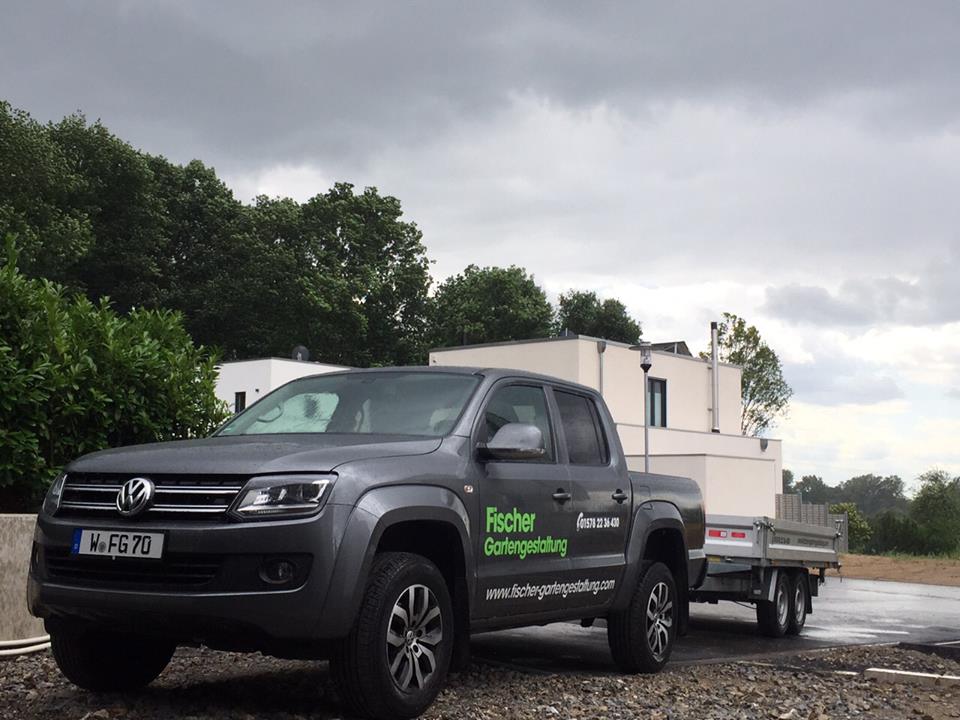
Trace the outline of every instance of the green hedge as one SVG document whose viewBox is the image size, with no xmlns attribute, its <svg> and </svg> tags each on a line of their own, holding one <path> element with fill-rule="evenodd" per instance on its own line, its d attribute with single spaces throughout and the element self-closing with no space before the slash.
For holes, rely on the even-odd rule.
<svg viewBox="0 0 960 720">
<path fill-rule="evenodd" d="M 227 415 L 226 407 L 215 398 L 215 359 L 204 348 L 195 346 L 176 312 L 135 310 L 125 316 L 117 315 L 106 302 L 96 305 L 82 297 L 67 294 L 62 287 L 48 281 L 25 278 L 17 269 L 14 243 L 7 239 L 7 258 L 0 273 L 0 511 L 34 510 L 48 485 L 61 467 L 79 455 L 107 447 L 200 436 L 210 433 Z"/>
</svg>

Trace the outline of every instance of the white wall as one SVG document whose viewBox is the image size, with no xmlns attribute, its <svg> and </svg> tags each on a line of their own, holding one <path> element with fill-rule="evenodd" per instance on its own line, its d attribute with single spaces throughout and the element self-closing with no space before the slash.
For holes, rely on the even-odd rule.
<svg viewBox="0 0 960 720">
<path fill-rule="evenodd" d="M 583 337 L 571 337 L 513 343 L 458 347 L 431 351 L 430 365 L 456 365 L 520 369 L 550 375 L 599 389 L 600 381 L 600 355 L 597 350 L 597 340 Z M 665 352 L 654 352 L 650 377 L 665 379 L 667 383 L 667 427 L 708 432 L 712 426 L 712 397 L 710 364 L 702 360 Z M 621 343 L 608 342 L 603 357 L 604 397 L 617 423 L 643 424 L 644 420 L 643 403 L 643 375 L 640 366 L 640 354 Z M 737 366 L 720 364 L 720 433 L 740 434 L 741 370 Z"/>
<path fill-rule="evenodd" d="M 278 358 L 267 358 L 241 361 L 225 362 L 218 367 L 218 377 L 216 385 L 216 396 L 226 402 L 231 412 L 234 412 L 235 392 L 246 392 L 246 406 L 251 405 L 270 391 L 292 380 L 309 375 L 320 374 L 348 369 L 341 366 Z"/>
<path fill-rule="evenodd" d="M 740 435 L 741 393 L 741 368 L 721 363 L 720 369 L 719 433 L 712 433 L 712 375 L 709 362 L 665 352 L 654 352 L 649 376 L 667 380 L 667 428 L 651 427 L 650 432 L 651 471 L 690 477 L 700 484 L 708 513 L 775 516 L 775 496 L 781 484 L 782 457 L 780 441 L 750 438 Z M 600 359 L 595 338 L 574 337 L 480 346 L 467 346 L 430 352 L 431 365 L 456 365 L 521 369 L 550 375 L 600 389 Z M 639 354 L 623 344 L 608 342 L 603 357 L 603 394 L 613 416 L 631 469 L 643 469 L 644 446 L 643 377 Z"/>
</svg>

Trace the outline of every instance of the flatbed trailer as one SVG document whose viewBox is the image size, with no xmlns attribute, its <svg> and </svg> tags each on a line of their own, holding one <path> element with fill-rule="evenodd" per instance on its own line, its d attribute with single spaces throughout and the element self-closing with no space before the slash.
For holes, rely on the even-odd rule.
<svg viewBox="0 0 960 720">
<path fill-rule="evenodd" d="M 758 624 L 763 634 L 774 637 L 801 633 L 807 614 L 813 612 L 812 598 L 817 597 L 827 569 L 840 567 L 838 550 L 841 534 L 838 529 L 760 516 L 756 517 L 707 514 L 704 550 L 707 559 L 706 576 L 701 585 L 691 591 L 690 600 L 697 602 L 716 603 L 721 600 L 753 603 L 756 607 Z"/>
</svg>

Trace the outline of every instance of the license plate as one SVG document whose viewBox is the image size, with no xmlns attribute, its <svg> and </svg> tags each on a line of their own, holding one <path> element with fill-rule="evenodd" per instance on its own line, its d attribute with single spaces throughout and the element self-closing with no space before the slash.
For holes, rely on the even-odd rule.
<svg viewBox="0 0 960 720">
<path fill-rule="evenodd" d="M 96 555 L 100 556 L 157 559 L 162 557 L 164 538 L 163 533 L 149 533 L 124 531 L 78 529 L 74 531 L 71 555 Z"/>
</svg>

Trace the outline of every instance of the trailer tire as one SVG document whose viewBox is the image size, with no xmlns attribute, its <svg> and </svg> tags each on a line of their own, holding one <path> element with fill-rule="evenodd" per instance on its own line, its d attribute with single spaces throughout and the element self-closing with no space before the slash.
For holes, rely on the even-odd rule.
<svg viewBox="0 0 960 720">
<path fill-rule="evenodd" d="M 761 633 L 769 637 L 780 638 L 787 634 L 791 613 L 791 597 L 793 586 L 785 572 L 778 571 L 774 587 L 773 600 L 758 601 L 756 607 L 757 621 Z"/>
<path fill-rule="evenodd" d="M 670 570 L 665 564 L 658 562 L 641 568 L 636 589 L 629 605 L 626 609 L 611 614 L 608 618 L 608 641 L 615 664 L 623 672 L 652 674 L 660 671 L 668 661 L 677 635 L 680 613 L 679 600 L 675 580 Z"/>
<path fill-rule="evenodd" d="M 806 570 L 800 570 L 791 577 L 791 585 L 788 626 L 786 633 L 790 635 L 799 635 L 804 627 L 807 613 L 807 607 L 809 592 L 809 585 L 808 576 Z"/>
</svg>

